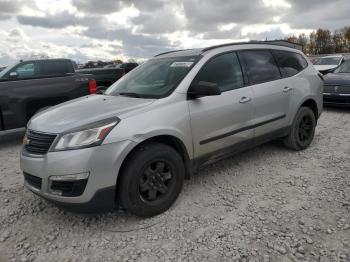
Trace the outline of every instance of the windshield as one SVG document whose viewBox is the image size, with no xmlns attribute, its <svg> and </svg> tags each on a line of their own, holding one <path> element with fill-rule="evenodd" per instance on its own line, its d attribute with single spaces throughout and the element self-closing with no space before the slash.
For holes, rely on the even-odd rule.
<svg viewBox="0 0 350 262">
<path fill-rule="evenodd" d="M 144 98 L 161 98 L 170 94 L 177 86 L 198 60 L 199 56 L 192 56 L 188 57 L 155 58 L 154 58 L 136 68 L 111 86 L 106 92 L 107 95 L 121 95 Z"/>
<path fill-rule="evenodd" d="M 2 71 L 0 73 L 0 79 L 1 79 L 14 67 L 17 63 L 18 62 L 14 63 L 8 66 Z"/>
<path fill-rule="evenodd" d="M 350 60 L 348 60 L 346 61 L 333 72 L 335 73 L 350 73 Z"/>
<path fill-rule="evenodd" d="M 339 65 L 340 62 L 342 58 L 340 57 L 323 57 L 325 58 L 321 58 L 316 61 L 315 61 L 314 65 Z"/>
</svg>

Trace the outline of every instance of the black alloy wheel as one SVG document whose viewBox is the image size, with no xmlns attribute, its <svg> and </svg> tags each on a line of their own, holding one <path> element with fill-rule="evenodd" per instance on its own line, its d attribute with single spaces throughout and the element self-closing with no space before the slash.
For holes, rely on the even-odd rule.
<svg viewBox="0 0 350 262">
<path fill-rule="evenodd" d="M 295 150 L 303 150 L 307 148 L 311 143 L 314 137 L 316 125 L 317 123 L 315 114 L 311 108 L 305 107 L 301 107 L 298 111 L 295 117 L 292 125 L 289 132 L 288 136 L 284 138 L 284 144 L 289 148 Z"/>
<path fill-rule="evenodd" d="M 147 202 L 152 202 L 163 199 L 171 190 L 174 185 L 173 180 L 173 176 L 171 168 L 169 164 L 161 160 L 158 160 L 151 163 L 145 170 L 142 175 L 140 179 L 139 190 L 140 195 L 143 200 Z"/>
<path fill-rule="evenodd" d="M 149 142 L 135 149 L 128 158 L 120 174 L 117 183 L 117 202 L 128 211 L 138 216 L 145 217 L 151 217 L 166 211 L 176 200 L 181 191 L 184 180 L 185 170 L 183 159 L 175 149 L 167 145 L 154 142 Z"/>
</svg>

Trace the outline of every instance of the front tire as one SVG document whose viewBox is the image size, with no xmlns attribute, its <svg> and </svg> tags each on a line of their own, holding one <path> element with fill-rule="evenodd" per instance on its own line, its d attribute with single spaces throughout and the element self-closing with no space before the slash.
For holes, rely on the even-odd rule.
<svg viewBox="0 0 350 262">
<path fill-rule="evenodd" d="M 307 107 L 301 107 L 298 111 L 293 122 L 289 135 L 284 139 L 284 143 L 286 147 L 298 151 L 306 149 L 311 143 L 314 137 L 315 130 L 316 126 L 316 118 L 313 111 Z"/>
<path fill-rule="evenodd" d="M 133 152 L 122 171 L 117 186 L 117 193 L 119 204 L 128 211 L 140 217 L 151 217 L 159 214 L 167 210 L 176 200 L 183 186 L 185 170 L 183 161 L 179 154 L 172 148 L 166 145 L 158 143 L 150 143 L 142 145 Z"/>
</svg>

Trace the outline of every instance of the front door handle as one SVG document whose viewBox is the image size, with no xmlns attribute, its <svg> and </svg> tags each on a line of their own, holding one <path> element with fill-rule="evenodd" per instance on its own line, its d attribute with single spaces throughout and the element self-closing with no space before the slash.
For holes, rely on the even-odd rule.
<svg viewBox="0 0 350 262">
<path fill-rule="evenodd" d="M 250 102 L 252 99 L 249 97 L 242 97 L 239 102 L 240 103 L 244 104 Z"/>
<path fill-rule="evenodd" d="M 284 87 L 283 92 L 286 93 L 287 93 L 293 90 L 291 87 Z"/>
</svg>

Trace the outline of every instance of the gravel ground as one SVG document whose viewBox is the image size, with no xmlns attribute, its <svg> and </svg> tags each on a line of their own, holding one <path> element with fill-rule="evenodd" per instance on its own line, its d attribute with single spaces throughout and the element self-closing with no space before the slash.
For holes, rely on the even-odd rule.
<svg viewBox="0 0 350 262">
<path fill-rule="evenodd" d="M 23 187 L 22 176 L 19 168 L 18 157 L 23 131 L 2 133 L 0 139 L 0 261 L 264 261 L 350 261 L 350 110 L 340 109 L 327 109 L 321 117 L 312 146 L 303 152 L 293 152 L 284 148 L 277 142 L 267 144 L 202 169 L 200 173 L 185 183 L 184 189 L 175 205 L 166 213 L 150 219 L 141 219 L 120 211 L 90 216 L 73 214 L 62 210 L 34 195 Z"/>
</svg>

